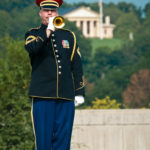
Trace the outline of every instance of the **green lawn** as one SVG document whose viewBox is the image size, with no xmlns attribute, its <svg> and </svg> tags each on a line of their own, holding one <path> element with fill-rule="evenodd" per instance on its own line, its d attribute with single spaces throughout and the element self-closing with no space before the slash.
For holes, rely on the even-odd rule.
<svg viewBox="0 0 150 150">
<path fill-rule="evenodd" d="M 98 47 L 109 47 L 111 51 L 109 52 L 115 51 L 113 50 L 117 50 L 121 48 L 124 42 L 121 40 L 113 38 L 115 39 L 105 39 L 101 40 L 98 38 L 92 38 L 94 39 L 90 39 L 91 41 L 92 47 L 92 51 L 93 55 L 95 51 Z"/>
</svg>

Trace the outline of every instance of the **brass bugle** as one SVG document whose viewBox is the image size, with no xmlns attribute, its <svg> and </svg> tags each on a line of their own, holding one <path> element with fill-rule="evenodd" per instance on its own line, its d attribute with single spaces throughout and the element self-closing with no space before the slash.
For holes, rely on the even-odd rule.
<svg viewBox="0 0 150 150">
<path fill-rule="evenodd" d="M 65 19 L 61 16 L 56 16 L 53 21 L 54 27 L 59 29 L 64 27 L 65 25 Z"/>
</svg>

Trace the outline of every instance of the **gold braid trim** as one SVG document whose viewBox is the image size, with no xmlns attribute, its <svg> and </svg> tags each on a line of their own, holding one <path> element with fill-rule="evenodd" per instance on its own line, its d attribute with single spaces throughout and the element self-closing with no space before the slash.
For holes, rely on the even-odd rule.
<svg viewBox="0 0 150 150">
<path fill-rule="evenodd" d="M 74 39 L 74 44 L 72 53 L 70 61 L 71 60 L 72 62 L 73 59 L 76 47 L 76 37 L 74 33 L 72 32 Z"/>
<path fill-rule="evenodd" d="M 78 46 L 77 52 L 80 57 L 81 57 L 81 54 Z"/>
<path fill-rule="evenodd" d="M 35 36 L 30 36 L 26 39 L 25 45 L 26 45 L 37 39 Z M 31 38 L 31 39 L 30 38 Z M 30 39 L 30 40 L 29 39 Z"/>
<path fill-rule="evenodd" d="M 35 139 L 35 150 L 37 150 L 36 138 L 35 127 L 34 123 L 33 110 L 33 103 L 34 99 L 32 97 L 32 101 L 31 112 L 31 118 L 33 130 L 34 135 Z"/>
<path fill-rule="evenodd" d="M 54 6 L 58 7 L 58 5 L 56 4 L 45 4 L 41 5 L 41 7 L 46 6 Z"/>
<path fill-rule="evenodd" d="M 62 97 L 49 97 L 39 96 L 29 95 L 29 97 L 33 98 L 37 98 L 50 99 L 62 99 L 72 101 L 73 99 L 66 98 Z"/>
<path fill-rule="evenodd" d="M 48 1 L 44 1 L 40 3 L 40 7 L 41 7 L 46 5 L 51 6 L 49 5 L 54 6 L 60 7 L 59 6 L 58 2 L 51 0 L 46 0 Z"/>
<path fill-rule="evenodd" d="M 32 42 L 34 41 L 38 42 L 39 40 L 39 39 L 43 42 L 44 42 L 43 38 L 39 36 L 37 37 L 36 37 L 32 35 L 28 37 L 27 38 L 25 44 L 26 45 L 27 45 Z"/>
</svg>

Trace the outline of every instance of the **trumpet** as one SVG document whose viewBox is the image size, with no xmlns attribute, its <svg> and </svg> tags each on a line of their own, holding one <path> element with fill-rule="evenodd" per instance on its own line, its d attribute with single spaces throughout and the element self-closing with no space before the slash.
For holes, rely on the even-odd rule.
<svg viewBox="0 0 150 150">
<path fill-rule="evenodd" d="M 53 21 L 53 23 L 54 27 L 59 29 L 64 27 L 65 25 L 65 19 L 61 16 L 56 16 Z"/>
</svg>

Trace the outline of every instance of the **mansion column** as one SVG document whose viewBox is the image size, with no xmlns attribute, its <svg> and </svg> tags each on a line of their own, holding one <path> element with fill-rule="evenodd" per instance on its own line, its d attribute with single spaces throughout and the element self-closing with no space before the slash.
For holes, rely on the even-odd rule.
<svg viewBox="0 0 150 150">
<path fill-rule="evenodd" d="M 90 36 L 88 37 L 94 37 L 94 21 L 92 19 L 90 22 Z"/>
<path fill-rule="evenodd" d="M 80 27 L 80 20 L 77 20 L 76 23 L 76 25 L 79 29 Z"/>
<path fill-rule="evenodd" d="M 97 24 L 97 37 L 100 37 L 100 21 L 98 19 Z"/>
<path fill-rule="evenodd" d="M 85 20 L 83 20 L 83 34 L 86 38 L 87 36 L 87 21 Z"/>
</svg>

